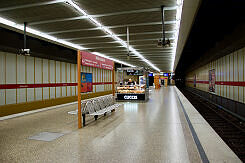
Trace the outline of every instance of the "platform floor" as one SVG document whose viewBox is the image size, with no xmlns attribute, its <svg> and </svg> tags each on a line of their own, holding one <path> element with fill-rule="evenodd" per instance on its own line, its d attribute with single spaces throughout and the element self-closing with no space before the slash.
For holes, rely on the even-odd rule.
<svg viewBox="0 0 245 163">
<path fill-rule="evenodd" d="M 99 162 L 126 162 L 124 163 L 137 162 L 177 162 L 181 163 L 186 162 L 205 162 L 205 156 L 208 162 L 241 162 L 237 157 L 212 129 L 183 95 L 179 92 L 177 88 L 172 86 L 158 90 L 152 90 L 150 94 L 150 100 L 146 103 L 125 103 L 115 112 L 108 116 L 100 117 L 96 122 L 91 117 L 87 126 L 79 130 L 77 128 L 77 116 L 66 113 L 73 110 L 77 106 L 73 105 L 6 120 L 0 122 L 0 162 Z M 64 135 L 52 141 L 29 140 L 28 138 L 42 132 L 48 132 L 63 133 Z M 200 144 L 194 139 L 193 132 L 190 128 L 187 118 L 191 124 Z M 200 148 L 205 152 L 200 154 Z"/>
</svg>

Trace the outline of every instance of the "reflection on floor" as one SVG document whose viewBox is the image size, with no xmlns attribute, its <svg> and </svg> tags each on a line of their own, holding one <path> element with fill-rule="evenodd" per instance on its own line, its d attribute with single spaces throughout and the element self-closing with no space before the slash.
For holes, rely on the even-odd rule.
<svg viewBox="0 0 245 163">
<path fill-rule="evenodd" d="M 146 103 L 125 103 L 115 112 L 109 115 L 100 117 L 96 122 L 91 116 L 88 120 L 87 126 L 79 130 L 77 128 L 77 115 L 67 114 L 67 112 L 75 110 L 75 105 L 67 106 L 66 107 L 7 120 L 0 122 L 0 162 L 107 162 L 194 162 L 201 162 L 201 160 L 183 113 L 180 108 L 181 107 L 173 87 L 169 87 L 158 90 L 152 90 L 150 94 L 150 100 Z M 65 135 L 49 142 L 37 140 L 30 140 L 29 137 L 40 133 L 45 132 L 60 133 Z"/>
</svg>

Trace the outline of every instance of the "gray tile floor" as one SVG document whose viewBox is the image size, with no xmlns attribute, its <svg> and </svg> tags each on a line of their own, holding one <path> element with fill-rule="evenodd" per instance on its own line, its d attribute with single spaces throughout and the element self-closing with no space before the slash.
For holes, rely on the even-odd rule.
<svg viewBox="0 0 245 163">
<path fill-rule="evenodd" d="M 51 110 L 8 120 L 0 121 L 0 162 L 107 162 L 124 162 L 128 163 L 143 162 L 196 162 L 201 162 L 199 154 L 191 134 L 175 92 L 173 87 L 169 87 L 151 91 L 150 100 L 146 103 L 126 103 L 115 112 L 110 115 L 100 117 L 96 122 L 92 117 L 88 120 L 87 126 L 79 130 L 77 128 L 77 115 L 66 114 L 67 112 L 75 110 L 75 105 L 67 106 L 61 109 Z M 65 135 L 49 142 L 29 140 L 29 137 L 42 132 L 48 132 L 61 133 Z"/>
<path fill-rule="evenodd" d="M 42 132 L 40 133 L 39 133 L 36 135 L 29 137 L 28 139 L 32 140 L 47 141 L 52 141 L 64 135 L 63 133 L 46 132 Z"/>
</svg>

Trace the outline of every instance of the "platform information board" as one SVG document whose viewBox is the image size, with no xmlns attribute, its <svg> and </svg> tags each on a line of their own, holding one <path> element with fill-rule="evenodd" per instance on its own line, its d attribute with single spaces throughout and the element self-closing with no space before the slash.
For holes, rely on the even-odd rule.
<svg viewBox="0 0 245 163">
<path fill-rule="evenodd" d="M 82 60 L 81 64 L 85 66 L 95 67 L 98 68 L 102 69 L 113 70 L 114 62 L 111 60 L 95 55 L 88 52 L 82 51 L 81 54 L 81 60 Z"/>
</svg>

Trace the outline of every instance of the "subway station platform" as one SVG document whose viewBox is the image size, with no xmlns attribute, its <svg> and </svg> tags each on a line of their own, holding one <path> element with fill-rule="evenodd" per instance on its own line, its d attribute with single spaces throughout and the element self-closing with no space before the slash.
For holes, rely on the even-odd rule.
<svg viewBox="0 0 245 163">
<path fill-rule="evenodd" d="M 77 129 L 77 116 L 67 113 L 75 109 L 77 105 L 73 104 L 46 111 L 0 121 L 0 162 L 108 162 L 182 162 L 233 162 L 241 162 L 239 159 L 215 132 L 189 102 L 176 87 L 172 86 L 150 91 L 150 100 L 146 103 L 125 103 L 115 112 L 109 115 L 100 117 L 96 122 L 91 116 L 87 123 L 88 125 L 81 129 Z M 46 132 L 55 133 L 59 137 L 48 140 L 34 140 L 31 138 Z"/>
</svg>

